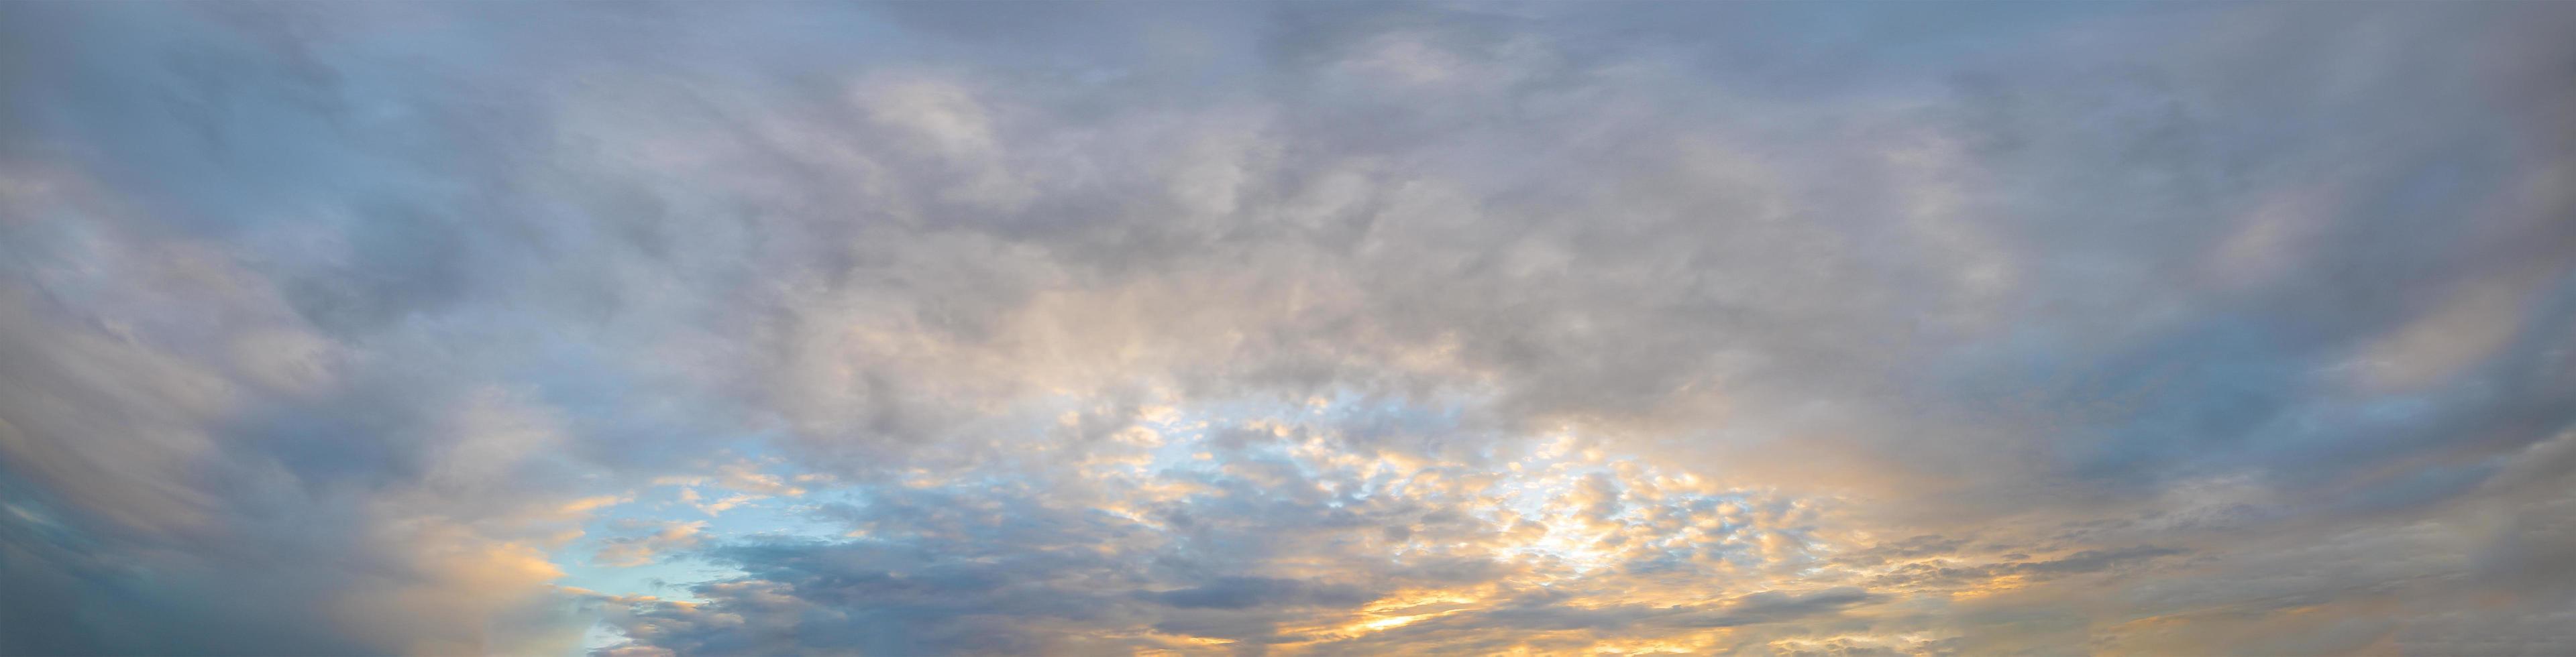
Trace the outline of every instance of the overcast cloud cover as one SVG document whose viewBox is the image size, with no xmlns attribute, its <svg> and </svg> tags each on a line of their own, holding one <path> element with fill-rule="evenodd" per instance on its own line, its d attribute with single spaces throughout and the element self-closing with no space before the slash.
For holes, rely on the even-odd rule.
<svg viewBox="0 0 2576 657">
<path fill-rule="evenodd" d="M 0 654 L 559 654 L 1688 653 L 1715 654 L 2576 654 L 2576 32 L 2576 3 L 1999 4 L 0 3 Z"/>
</svg>

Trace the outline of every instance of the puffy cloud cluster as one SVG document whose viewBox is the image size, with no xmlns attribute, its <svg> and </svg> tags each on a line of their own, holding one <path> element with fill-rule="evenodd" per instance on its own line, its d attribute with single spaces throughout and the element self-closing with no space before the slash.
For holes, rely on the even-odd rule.
<svg viewBox="0 0 2576 657">
<path fill-rule="evenodd" d="M 2576 12 L 2552 5 L 1926 7 L 1713 5 L 890 5 L 5 5 L 0 20 L 0 585 L 0 653 L 498 653 L 1729 652 L 1806 654 L 2576 652 L 2576 361 L 2576 86 L 2565 81 Z"/>
</svg>

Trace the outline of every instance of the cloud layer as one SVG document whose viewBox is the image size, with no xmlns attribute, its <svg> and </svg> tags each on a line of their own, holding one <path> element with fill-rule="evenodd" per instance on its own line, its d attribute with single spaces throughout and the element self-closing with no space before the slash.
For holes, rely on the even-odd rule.
<svg viewBox="0 0 2576 657">
<path fill-rule="evenodd" d="M 1932 6 L 1671 4 L 41 5 L 0 11 L 0 585 L 0 654 L 903 654 L 1667 652 L 1789 654 L 2563 654 L 2576 648 L 2576 155 L 2576 12 L 2559 5 Z"/>
</svg>

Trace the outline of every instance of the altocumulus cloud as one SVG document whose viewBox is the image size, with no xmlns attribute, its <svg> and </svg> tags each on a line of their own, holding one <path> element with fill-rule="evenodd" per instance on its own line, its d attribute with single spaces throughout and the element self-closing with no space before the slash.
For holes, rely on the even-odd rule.
<svg viewBox="0 0 2576 657">
<path fill-rule="evenodd" d="M 1519 4 L 6 4 L 0 14 L 0 586 L 0 654 L 754 654 L 1437 653 L 2064 654 L 2576 654 L 2576 69 L 2576 8 L 2562 4 L 1953 5 Z"/>
</svg>

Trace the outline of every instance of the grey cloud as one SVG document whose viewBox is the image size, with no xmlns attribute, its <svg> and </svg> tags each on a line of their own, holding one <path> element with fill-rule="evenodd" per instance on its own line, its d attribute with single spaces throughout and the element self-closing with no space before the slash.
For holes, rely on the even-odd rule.
<svg viewBox="0 0 2576 657">
<path fill-rule="evenodd" d="M 1729 603 L 1719 613 L 1712 615 L 1701 614 L 1675 619 L 1680 624 L 1703 627 L 1718 627 L 1793 620 L 1814 615 L 1831 613 L 1841 609 L 1882 599 L 1858 587 L 1839 587 L 1831 589 L 1801 593 L 1780 592 L 1776 591 L 1748 594 Z"/>
<path fill-rule="evenodd" d="M 1364 603 L 1374 597 L 1355 587 L 1331 585 L 1318 586 L 1294 580 L 1265 578 L 1227 577 L 1201 586 L 1153 593 L 1148 597 L 1164 604 L 1185 608 L 1208 608 L 1231 609 L 1288 604 L 1322 604 L 1348 606 Z"/>
<path fill-rule="evenodd" d="M 2129 548 L 2085 550 L 2053 559 L 2034 561 L 2004 561 L 1980 564 L 1958 564 L 1946 559 L 1905 564 L 1878 578 L 1873 584 L 1881 586 L 1919 586 L 1929 584 L 1971 583 L 2006 576 L 2018 576 L 2037 581 L 2072 575 L 2100 572 L 2162 557 L 2187 554 L 2188 550 L 2150 546 L 2134 546 Z"/>
</svg>

